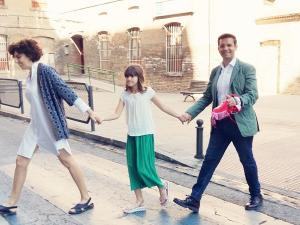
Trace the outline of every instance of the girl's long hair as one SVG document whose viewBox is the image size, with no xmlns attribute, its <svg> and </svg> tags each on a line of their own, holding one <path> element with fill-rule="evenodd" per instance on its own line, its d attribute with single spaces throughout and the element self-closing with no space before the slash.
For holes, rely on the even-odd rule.
<svg viewBox="0 0 300 225">
<path fill-rule="evenodd" d="M 144 85 L 145 80 L 144 76 L 144 72 L 141 66 L 139 65 L 131 65 L 127 67 L 124 73 L 125 78 L 126 77 L 131 76 L 137 76 L 138 78 L 137 86 L 138 88 L 138 92 L 143 93 L 147 89 Z M 125 90 L 130 92 L 133 90 L 131 90 L 132 88 L 126 85 Z"/>
</svg>

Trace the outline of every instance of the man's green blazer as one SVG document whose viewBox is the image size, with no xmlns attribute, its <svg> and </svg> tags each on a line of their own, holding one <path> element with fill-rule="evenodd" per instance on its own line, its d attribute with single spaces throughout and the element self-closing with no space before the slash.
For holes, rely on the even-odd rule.
<svg viewBox="0 0 300 225">
<path fill-rule="evenodd" d="M 239 96 L 241 101 L 242 110 L 238 113 L 234 114 L 234 117 L 238 127 L 243 137 L 253 136 L 255 134 L 259 131 L 259 128 L 256 115 L 253 106 L 258 98 L 256 74 L 255 68 L 251 65 L 243 62 L 237 59 L 236 63 L 233 69 L 230 81 L 230 94 L 235 94 Z M 217 89 L 217 84 L 221 71 L 221 66 L 218 66 L 212 70 L 208 84 L 206 90 L 201 98 L 192 106 L 186 111 L 189 114 L 194 118 L 200 113 L 209 105 L 212 103 L 212 107 L 214 108 L 218 106 Z"/>
</svg>

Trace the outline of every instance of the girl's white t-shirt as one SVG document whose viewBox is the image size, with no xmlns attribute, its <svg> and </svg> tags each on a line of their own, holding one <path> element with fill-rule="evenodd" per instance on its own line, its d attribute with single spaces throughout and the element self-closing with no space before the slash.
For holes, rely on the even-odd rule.
<svg viewBox="0 0 300 225">
<path fill-rule="evenodd" d="M 150 134 L 154 134 L 154 124 L 152 115 L 151 100 L 155 96 L 155 91 L 151 87 L 147 87 L 146 91 L 142 93 L 131 93 L 127 91 L 123 91 L 121 95 L 121 100 L 125 105 L 126 113 L 126 117 L 128 129 L 128 136 L 140 136 Z"/>
</svg>

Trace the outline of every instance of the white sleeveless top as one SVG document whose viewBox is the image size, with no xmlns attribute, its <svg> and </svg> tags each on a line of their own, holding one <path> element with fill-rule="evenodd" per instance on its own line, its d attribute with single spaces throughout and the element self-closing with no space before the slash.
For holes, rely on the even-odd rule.
<svg viewBox="0 0 300 225">
<path fill-rule="evenodd" d="M 155 91 L 150 87 L 143 93 L 135 93 L 135 94 L 125 91 L 121 95 L 121 100 L 125 105 L 126 113 L 126 117 L 128 128 L 128 136 L 140 136 L 150 134 L 154 134 L 154 124 L 152 114 L 151 103 L 152 105 L 151 99 L 155 96 Z"/>
</svg>

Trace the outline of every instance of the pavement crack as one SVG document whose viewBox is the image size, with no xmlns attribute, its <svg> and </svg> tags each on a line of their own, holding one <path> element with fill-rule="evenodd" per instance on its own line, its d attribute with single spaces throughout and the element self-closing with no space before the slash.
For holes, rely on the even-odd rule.
<svg viewBox="0 0 300 225">
<path fill-rule="evenodd" d="M 229 218 L 226 216 L 219 214 L 217 210 L 215 209 L 214 208 L 214 213 L 217 217 L 218 216 L 225 218 L 227 221 L 231 222 L 238 223 L 238 221 L 233 220 Z"/>
</svg>

